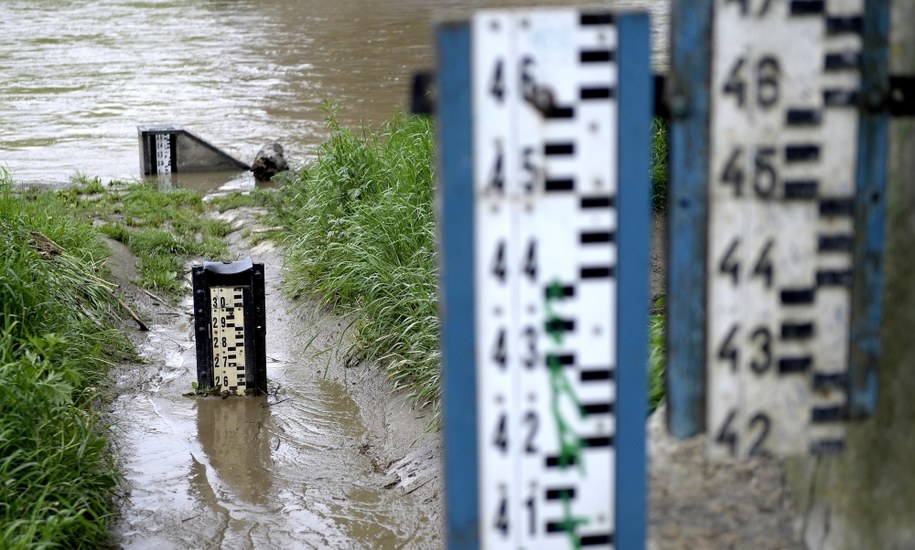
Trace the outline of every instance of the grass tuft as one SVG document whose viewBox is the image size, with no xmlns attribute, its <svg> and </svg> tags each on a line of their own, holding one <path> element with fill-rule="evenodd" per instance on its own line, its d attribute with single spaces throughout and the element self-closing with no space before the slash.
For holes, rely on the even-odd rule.
<svg viewBox="0 0 915 550">
<path fill-rule="evenodd" d="M 397 115 L 377 131 L 366 129 L 356 132 L 340 128 L 332 114 L 327 121 L 331 137 L 320 148 L 318 161 L 297 174 L 279 177 L 282 186 L 277 201 L 277 222 L 285 227 L 287 288 L 294 295 L 313 294 L 343 313 L 359 316 L 355 326 L 356 345 L 352 351 L 353 357 L 379 359 L 397 386 L 407 388 L 418 405 L 438 404 L 440 392 L 439 325 L 436 292 L 435 224 L 433 215 L 432 126 L 429 118 Z"/>
</svg>

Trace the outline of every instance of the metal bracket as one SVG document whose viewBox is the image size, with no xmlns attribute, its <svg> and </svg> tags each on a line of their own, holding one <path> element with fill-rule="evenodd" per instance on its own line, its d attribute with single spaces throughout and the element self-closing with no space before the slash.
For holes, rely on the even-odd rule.
<svg viewBox="0 0 915 550">
<path fill-rule="evenodd" d="M 435 72 L 430 70 L 415 71 L 412 76 L 410 107 L 410 113 L 420 115 L 434 115 L 436 108 Z"/>
<path fill-rule="evenodd" d="M 915 116 L 915 75 L 890 75 L 889 79 L 888 110 L 891 117 L 910 117 Z"/>
<path fill-rule="evenodd" d="M 915 75 L 890 75 L 885 105 L 891 117 L 910 117 L 915 116 Z M 430 70 L 413 72 L 412 79 L 410 106 L 411 114 L 431 115 L 435 114 L 436 107 L 435 72 Z M 664 74 L 654 74 L 653 78 L 654 86 L 654 116 L 667 120 L 671 119 L 671 109 L 666 88 L 668 76 Z"/>
</svg>

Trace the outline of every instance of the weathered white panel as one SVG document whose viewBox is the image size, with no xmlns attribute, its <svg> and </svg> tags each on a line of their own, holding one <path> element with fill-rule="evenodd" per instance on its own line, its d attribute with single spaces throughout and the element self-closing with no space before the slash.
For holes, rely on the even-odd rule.
<svg viewBox="0 0 915 550">
<path fill-rule="evenodd" d="M 716 458 L 745 457 L 767 453 L 784 455 L 840 445 L 845 436 L 842 412 L 848 399 L 840 383 L 823 387 L 824 374 L 845 374 L 848 363 L 851 249 L 853 229 L 845 204 L 853 198 L 858 114 L 852 106 L 834 102 L 835 92 L 857 92 L 860 78 L 856 64 L 844 66 L 834 53 L 854 55 L 862 49 L 859 33 L 827 33 L 827 18 L 862 13 L 861 1 L 826 2 L 824 11 L 809 13 L 816 3 L 716 0 L 713 26 L 708 247 L 708 320 L 707 335 L 709 455 Z M 840 407 L 826 413 L 837 418 L 825 420 L 823 407 Z"/>
<path fill-rule="evenodd" d="M 582 26 L 575 10 L 483 11 L 474 18 L 472 31 L 474 128 L 477 375 L 480 515 L 481 542 L 484 548 L 528 548 L 613 547 L 614 524 L 615 418 L 616 294 L 616 29 L 610 24 Z"/>
</svg>

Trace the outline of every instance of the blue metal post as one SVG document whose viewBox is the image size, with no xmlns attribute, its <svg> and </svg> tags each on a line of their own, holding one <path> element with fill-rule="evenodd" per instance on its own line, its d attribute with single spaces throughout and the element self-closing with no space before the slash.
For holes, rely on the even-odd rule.
<svg viewBox="0 0 915 550">
<path fill-rule="evenodd" d="M 861 418 L 875 413 L 877 400 L 877 367 L 880 351 L 880 329 L 883 305 L 883 254 L 885 239 L 886 197 L 888 146 L 888 118 L 885 103 L 889 79 L 888 66 L 889 5 L 887 0 L 865 0 L 861 95 L 864 104 L 859 123 L 856 187 L 854 269 L 850 339 L 849 388 L 849 413 L 852 418 Z"/>
<path fill-rule="evenodd" d="M 646 14 L 630 14 L 618 18 L 619 42 L 619 117 L 618 130 L 619 224 L 618 313 L 617 317 L 618 345 L 617 439 L 616 504 L 617 549 L 645 548 L 647 503 L 646 476 L 647 358 L 648 341 L 647 328 L 650 231 L 650 160 L 653 83 L 651 74 L 649 20 Z"/>
<path fill-rule="evenodd" d="M 667 313 L 667 390 L 668 422 L 671 433 L 677 437 L 686 438 L 705 430 L 705 418 L 706 232 L 708 205 L 706 186 L 708 177 L 709 137 L 708 133 L 711 21 L 713 0 L 682 0 L 673 3 L 671 22 L 671 65 L 667 91 L 671 114 L 670 138 L 669 237 Z"/>
<path fill-rule="evenodd" d="M 446 500 L 446 542 L 449 549 L 473 549 L 478 547 L 478 480 L 475 347 L 474 318 L 474 266 L 473 237 L 474 233 L 470 29 L 467 23 L 439 25 L 437 36 L 438 77 L 437 150 L 439 171 L 437 201 L 440 253 L 439 309 L 441 318 L 453 321 L 442 323 L 443 383 Z"/>
</svg>

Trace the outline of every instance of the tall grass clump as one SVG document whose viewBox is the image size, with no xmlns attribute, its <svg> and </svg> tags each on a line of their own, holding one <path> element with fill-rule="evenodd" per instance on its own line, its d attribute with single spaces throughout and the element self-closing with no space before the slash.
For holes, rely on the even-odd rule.
<svg viewBox="0 0 915 550">
<path fill-rule="evenodd" d="M 284 228 L 286 247 L 286 288 L 294 295 L 309 294 L 355 318 L 355 357 L 380 358 L 397 385 L 409 388 L 418 405 L 438 404 L 440 372 L 439 331 L 436 297 L 435 221 L 433 215 L 433 134 L 429 119 L 398 114 L 376 131 L 364 128 L 357 131 L 341 128 L 332 112 L 328 119 L 329 139 L 319 148 L 317 160 L 297 174 L 277 177 L 282 185 L 275 200 L 276 222 Z M 652 131 L 652 200 L 655 212 L 663 212 L 666 200 L 667 168 L 667 123 L 656 119 Z M 660 306 L 650 319 L 651 409 L 664 397 L 664 315 Z"/>
<path fill-rule="evenodd" d="M 111 285 L 101 278 L 106 249 L 91 225 L 78 221 L 68 210 L 69 206 L 57 193 L 14 192 L 7 176 L 0 184 L 0 548 L 30 548 L 35 547 L 86 548 L 104 546 L 111 509 L 110 497 L 116 482 L 116 469 L 109 456 L 99 419 L 94 410 L 109 362 L 128 355 L 130 347 L 125 337 L 111 326 L 117 310 Z"/>
<path fill-rule="evenodd" d="M 380 359 L 397 386 L 408 388 L 417 405 L 437 404 L 439 396 L 440 361 L 436 290 L 435 225 L 433 214 L 433 138 L 431 122 L 427 118 L 398 114 L 376 131 L 366 129 L 356 132 L 341 128 L 332 114 L 328 119 L 330 138 L 319 149 L 318 160 L 293 177 L 286 177 L 280 190 L 278 217 L 286 232 L 287 288 L 294 294 L 312 294 L 345 313 L 355 315 L 355 356 Z"/>
</svg>

